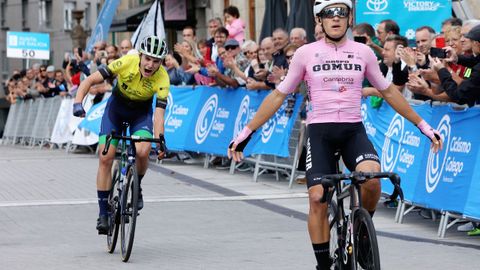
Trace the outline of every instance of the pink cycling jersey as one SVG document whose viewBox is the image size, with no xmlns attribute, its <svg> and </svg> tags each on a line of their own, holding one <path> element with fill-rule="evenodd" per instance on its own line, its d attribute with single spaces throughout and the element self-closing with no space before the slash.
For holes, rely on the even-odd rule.
<svg viewBox="0 0 480 270">
<path fill-rule="evenodd" d="M 362 83 L 365 77 L 377 90 L 385 90 L 391 84 L 382 75 L 376 58 L 372 50 L 364 44 L 349 40 L 336 46 L 327 42 L 323 39 L 316 42 L 304 45 L 296 51 L 291 61 L 287 75 L 283 82 L 277 87 L 280 92 L 288 94 L 294 91 L 301 80 L 306 81 L 310 103 L 307 114 L 307 124 L 318 123 L 361 122 L 361 114 L 360 110 L 362 93 Z"/>
</svg>

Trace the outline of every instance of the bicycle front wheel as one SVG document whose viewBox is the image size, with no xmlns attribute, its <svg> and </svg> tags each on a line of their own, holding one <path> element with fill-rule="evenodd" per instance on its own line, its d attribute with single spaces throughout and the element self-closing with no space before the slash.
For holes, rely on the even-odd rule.
<svg viewBox="0 0 480 270">
<path fill-rule="evenodd" d="M 351 261 L 353 265 L 351 269 L 357 269 L 380 270 L 380 259 L 378 245 L 375 228 L 373 222 L 369 213 L 365 209 L 361 208 L 355 211 L 354 228 L 354 259 Z"/>
<path fill-rule="evenodd" d="M 126 177 L 122 194 L 122 207 L 121 222 L 121 244 L 122 260 L 126 263 L 129 259 L 133 246 L 135 231 L 136 222 L 136 218 L 138 214 L 138 207 L 137 205 L 139 189 L 138 177 L 135 165 L 129 167 Z"/>
<path fill-rule="evenodd" d="M 120 219 L 119 221 L 120 213 L 120 207 L 119 201 L 120 195 L 119 190 L 120 192 L 120 164 L 118 160 L 115 160 L 112 167 L 112 185 L 108 199 L 109 211 L 109 227 L 107 235 L 107 249 L 109 253 L 113 253 L 115 249 L 117 240 L 120 227 Z"/>
</svg>

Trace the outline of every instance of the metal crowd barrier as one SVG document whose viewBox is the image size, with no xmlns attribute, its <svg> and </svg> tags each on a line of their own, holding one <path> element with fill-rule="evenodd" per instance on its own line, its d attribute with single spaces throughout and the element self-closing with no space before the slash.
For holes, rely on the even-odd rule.
<svg viewBox="0 0 480 270">
<path fill-rule="evenodd" d="M 15 104 L 11 105 L 6 124 L 2 140 L 2 144 L 18 144 L 32 147 L 37 146 L 43 146 L 49 142 L 62 99 L 60 96 L 50 98 L 42 98 L 26 100 L 20 100 Z"/>
</svg>

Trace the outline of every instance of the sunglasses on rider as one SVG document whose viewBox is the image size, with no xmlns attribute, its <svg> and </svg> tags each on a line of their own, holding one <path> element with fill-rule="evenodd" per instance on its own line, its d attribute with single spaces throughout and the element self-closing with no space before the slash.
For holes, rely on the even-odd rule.
<svg viewBox="0 0 480 270">
<path fill-rule="evenodd" d="M 326 8 L 320 13 L 320 17 L 322 18 L 326 18 L 331 19 L 338 16 L 340 18 L 344 18 L 348 17 L 349 13 L 349 9 L 348 8 L 340 7 L 332 7 L 330 8 Z"/>
</svg>

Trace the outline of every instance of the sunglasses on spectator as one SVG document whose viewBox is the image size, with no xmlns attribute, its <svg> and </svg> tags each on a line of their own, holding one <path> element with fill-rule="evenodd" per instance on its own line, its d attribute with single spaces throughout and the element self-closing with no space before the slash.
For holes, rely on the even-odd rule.
<svg viewBox="0 0 480 270">
<path fill-rule="evenodd" d="M 40 69 L 40 72 L 45 72 L 47 70 L 45 69 Z"/>
<path fill-rule="evenodd" d="M 338 16 L 340 18 L 344 18 L 348 17 L 349 13 L 349 9 L 348 8 L 340 7 L 331 7 L 333 8 L 328 8 L 324 9 L 320 14 L 321 19 L 322 18 L 326 18 L 331 19 Z"/>
<path fill-rule="evenodd" d="M 239 47 L 237 46 L 225 46 L 225 50 L 227 51 L 232 50 L 234 50 Z"/>
<path fill-rule="evenodd" d="M 245 53 L 250 54 L 254 54 L 259 52 L 257 51 L 248 51 Z"/>
<path fill-rule="evenodd" d="M 291 60 L 292 59 L 294 54 L 290 54 L 292 55 L 286 55 L 286 60 Z"/>
</svg>

